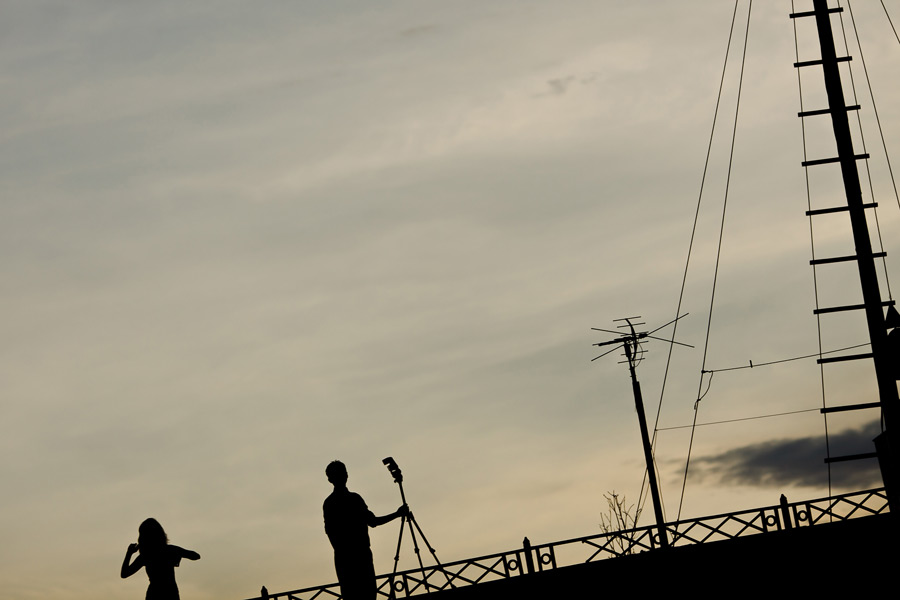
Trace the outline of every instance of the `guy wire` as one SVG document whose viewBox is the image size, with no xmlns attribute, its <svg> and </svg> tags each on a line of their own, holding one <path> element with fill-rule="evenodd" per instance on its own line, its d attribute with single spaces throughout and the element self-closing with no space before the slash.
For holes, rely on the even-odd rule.
<svg viewBox="0 0 900 600">
<path fill-rule="evenodd" d="M 724 228 L 733 162 L 737 127 L 748 42 L 752 8 L 752 0 L 748 4 L 747 20 L 743 48 L 735 109 L 734 120 L 722 212 L 716 256 L 706 336 L 705 338 L 700 381 L 698 389 L 698 398 L 694 405 L 694 423 L 695 425 L 700 401 L 699 395 L 702 388 L 703 378 L 702 370 L 705 369 L 708 351 L 718 272 L 720 264 L 722 243 L 724 232 Z M 678 515 L 676 520 L 680 520 L 683 504 L 693 441 L 696 428 L 692 427 L 684 474 L 681 496 L 679 503 Z"/>
<path fill-rule="evenodd" d="M 677 319 L 681 313 L 686 284 L 699 217 L 714 137 L 728 63 L 729 56 L 733 37 L 739 0 L 735 0 L 732 18 L 714 111 L 707 149 L 700 185 L 684 271 L 675 315 L 676 319 L 673 325 L 672 339 L 675 339 L 679 323 Z M 658 427 L 668 374 L 670 368 L 674 344 L 669 344 L 666 363 L 662 381 L 660 395 L 651 443 L 651 449 L 655 448 Z M 649 474 L 645 471 L 637 503 L 639 510 L 643 508 L 642 499 L 646 503 L 645 491 Z"/>
</svg>

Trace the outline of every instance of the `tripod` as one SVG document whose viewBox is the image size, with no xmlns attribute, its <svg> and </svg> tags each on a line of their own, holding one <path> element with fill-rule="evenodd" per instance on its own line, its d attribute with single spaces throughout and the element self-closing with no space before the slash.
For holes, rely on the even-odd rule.
<svg viewBox="0 0 900 600">
<path fill-rule="evenodd" d="M 403 474 L 392 457 L 386 457 L 383 461 L 399 487 L 403 505 L 407 507 L 407 513 L 402 517 L 394 561 L 394 565 L 391 578 L 391 590 L 390 597 L 394 598 L 397 591 L 395 579 L 398 565 L 403 536 L 407 523 L 409 524 L 408 530 L 412 541 L 414 550 L 422 576 L 422 583 L 427 587 L 427 577 L 418 542 L 416 531 L 421 538 L 434 560 L 437 567 L 445 576 L 450 587 L 454 587 L 450 577 L 443 568 L 434 549 L 430 544 L 421 528 L 408 508 L 403 487 Z"/>
</svg>

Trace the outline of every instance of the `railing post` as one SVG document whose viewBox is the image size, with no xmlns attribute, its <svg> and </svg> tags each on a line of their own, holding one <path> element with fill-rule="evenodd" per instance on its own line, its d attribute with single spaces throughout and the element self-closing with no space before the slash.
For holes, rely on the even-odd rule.
<svg viewBox="0 0 900 600">
<path fill-rule="evenodd" d="M 780 498 L 780 505 L 783 525 L 784 529 L 789 530 L 792 528 L 792 523 L 790 514 L 789 505 L 786 497 L 783 493 Z"/>
<path fill-rule="evenodd" d="M 526 536 L 523 541 L 523 547 L 527 571 L 529 574 L 533 574 L 535 570 L 531 544 L 528 538 Z"/>
</svg>

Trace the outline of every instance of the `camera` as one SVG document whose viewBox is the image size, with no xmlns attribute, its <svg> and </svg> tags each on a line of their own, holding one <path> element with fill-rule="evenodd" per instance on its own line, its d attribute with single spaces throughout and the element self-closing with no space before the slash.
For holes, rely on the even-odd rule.
<svg viewBox="0 0 900 600">
<path fill-rule="evenodd" d="M 403 478 L 402 472 L 392 457 L 386 457 L 382 461 L 389 471 L 393 477 L 394 481 L 398 484 L 402 482 Z"/>
</svg>

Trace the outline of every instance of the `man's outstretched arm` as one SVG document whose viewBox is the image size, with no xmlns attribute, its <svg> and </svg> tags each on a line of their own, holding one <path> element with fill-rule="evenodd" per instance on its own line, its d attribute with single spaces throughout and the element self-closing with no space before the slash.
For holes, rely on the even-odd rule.
<svg viewBox="0 0 900 600">
<path fill-rule="evenodd" d="M 387 515 L 381 516 L 375 516 L 370 510 L 368 513 L 367 524 L 371 527 L 376 527 L 392 521 L 397 518 L 406 516 L 409 512 L 408 506 L 404 504 L 396 511 Z"/>
</svg>

